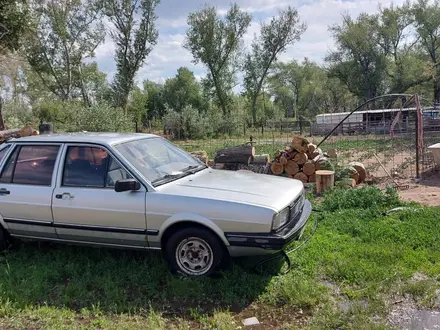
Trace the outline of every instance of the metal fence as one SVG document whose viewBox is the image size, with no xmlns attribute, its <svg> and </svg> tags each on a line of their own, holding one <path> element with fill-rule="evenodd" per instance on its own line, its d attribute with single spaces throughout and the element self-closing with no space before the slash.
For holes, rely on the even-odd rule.
<svg viewBox="0 0 440 330">
<path fill-rule="evenodd" d="M 404 180 L 423 176 L 433 171 L 435 167 L 432 155 L 428 148 L 432 144 L 440 142 L 440 119 L 420 118 L 415 110 L 415 100 L 403 107 L 397 108 L 396 111 L 382 110 L 375 110 L 374 115 L 362 121 L 355 123 L 349 120 L 335 123 L 297 122 L 287 121 L 269 122 L 260 127 L 243 129 L 243 135 L 233 137 L 227 136 L 197 140 L 172 140 L 177 144 L 189 151 L 206 151 L 211 160 L 217 150 L 225 147 L 245 144 L 251 142 L 255 147 L 257 154 L 269 154 L 272 158 L 275 152 L 291 144 L 292 137 L 297 134 L 307 137 L 311 143 L 317 144 L 321 143 L 320 148 L 325 152 L 331 149 L 336 149 L 338 156 L 334 161 L 338 165 L 343 166 L 353 162 L 361 162 L 368 171 L 370 181 L 378 183 L 387 183 L 396 180 Z"/>
</svg>

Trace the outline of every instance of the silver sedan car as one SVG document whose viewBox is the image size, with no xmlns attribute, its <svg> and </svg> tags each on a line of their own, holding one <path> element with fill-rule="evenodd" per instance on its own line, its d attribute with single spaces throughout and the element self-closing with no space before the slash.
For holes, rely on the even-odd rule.
<svg viewBox="0 0 440 330">
<path fill-rule="evenodd" d="M 4 248 L 9 236 L 25 239 L 121 248 L 161 250 L 172 270 L 188 276 L 210 275 L 227 257 L 259 255 L 278 251 L 291 241 L 300 238 L 311 212 L 310 203 L 305 198 L 301 181 L 243 171 L 213 170 L 162 137 L 148 134 L 92 133 L 72 133 L 35 136 L 11 140 L 0 146 L 0 242 Z"/>
</svg>

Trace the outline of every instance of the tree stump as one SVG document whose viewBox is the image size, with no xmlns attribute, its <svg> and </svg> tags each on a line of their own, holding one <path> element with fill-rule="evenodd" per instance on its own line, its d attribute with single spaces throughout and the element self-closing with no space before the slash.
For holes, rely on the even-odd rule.
<svg viewBox="0 0 440 330">
<path fill-rule="evenodd" d="M 334 171 L 324 170 L 319 170 L 315 172 L 316 182 L 316 190 L 317 194 L 322 194 L 330 188 L 334 186 L 334 177 L 335 173 Z"/>
</svg>

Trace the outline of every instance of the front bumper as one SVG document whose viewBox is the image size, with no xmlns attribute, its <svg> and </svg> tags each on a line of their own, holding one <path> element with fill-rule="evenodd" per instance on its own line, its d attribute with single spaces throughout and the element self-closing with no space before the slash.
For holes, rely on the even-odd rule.
<svg viewBox="0 0 440 330">
<path fill-rule="evenodd" d="M 299 219 L 295 219 L 292 221 L 285 227 L 278 231 L 269 233 L 225 233 L 225 236 L 231 247 L 240 247 L 261 248 L 267 250 L 281 250 L 289 243 L 294 240 L 299 240 L 303 233 L 306 225 L 311 213 L 311 205 L 309 201 L 305 199 L 302 211 L 298 215 Z"/>
</svg>

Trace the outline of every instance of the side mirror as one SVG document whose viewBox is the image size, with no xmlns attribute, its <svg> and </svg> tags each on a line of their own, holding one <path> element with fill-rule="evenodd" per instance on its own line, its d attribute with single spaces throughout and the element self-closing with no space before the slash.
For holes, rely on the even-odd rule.
<svg viewBox="0 0 440 330">
<path fill-rule="evenodd" d="M 133 179 L 126 179 L 124 180 L 120 180 L 116 181 L 115 186 L 115 190 L 116 192 L 135 191 L 140 189 L 140 183 L 137 181 Z"/>
</svg>

